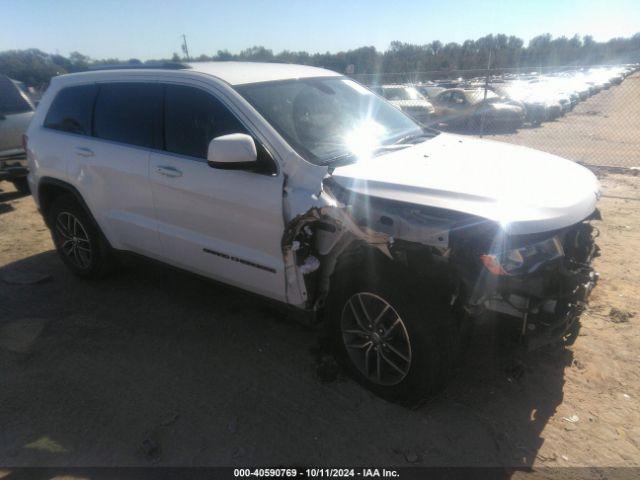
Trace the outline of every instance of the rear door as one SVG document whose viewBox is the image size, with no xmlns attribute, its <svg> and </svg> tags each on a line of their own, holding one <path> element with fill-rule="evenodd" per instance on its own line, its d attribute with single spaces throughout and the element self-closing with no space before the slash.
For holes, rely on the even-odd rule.
<svg viewBox="0 0 640 480">
<path fill-rule="evenodd" d="M 226 170 L 209 167 L 206 160 L 208 144 L 214 137 L 234 133 L 251 133 L 212 91 L 190 85 L 169 84 L 165 86 L 164 151 L 151 153 L 150 173 L 159 232 L 165 257 L 172 264 L 273 298 L 284 299 L 284 265 L 281 248 L 284 225 L 282 210 L 283 181 L 265 148 L 257 142 L 260 168 L 256 171 Z"/>
<path fill-rule="evenodd" d="M 73 161 L 68 162 L 68 174 L 86 200 L 103 230 L 114 247 L 154 257 L 161 256 L 161 249 L 154 212 L 149 176 L 150 151 L 161 142 L 162 88 L 156 83 L 133 82 L 129 83 L 105 83 L 79 87 L 93 89 L 95 97 L 91 104 L 92 114 L 91 135 L 73 136 L 68 141 L 69 152 L 73 157 Z"/>
</svg>

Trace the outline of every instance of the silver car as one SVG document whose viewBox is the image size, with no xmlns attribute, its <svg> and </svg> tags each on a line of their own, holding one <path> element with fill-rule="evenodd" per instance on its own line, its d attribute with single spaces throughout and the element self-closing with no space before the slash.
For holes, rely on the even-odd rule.
<svg viewBox="0 0 640 480">
<path fill-rule="evenodd" d="M 13 182 L 17 190 L 23 193 L 28 193 L 29 189 L 26 178 L 27 171 L 25 150 L 23 146 L 23 136 L 34 114 L 34 106 L 20 83 L 0 74 L 0 180 L 7 180 Z"/>
</svg>

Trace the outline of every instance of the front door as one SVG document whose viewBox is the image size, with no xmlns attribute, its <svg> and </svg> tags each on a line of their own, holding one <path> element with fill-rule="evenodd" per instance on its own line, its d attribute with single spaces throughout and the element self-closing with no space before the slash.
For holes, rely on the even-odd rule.
<svg viewBox="0 0 640 480">
<path fill-rule="evenodd" d="M 166 260 L 175 265 L 269 297 L 284 300 L 284 265 L 281 247 L 284 224 L 282 212 L 282 176 L 277 174 L 275 168 L 258 171 L 225 170 L 210 167 L 206 161 L 208 144 L 215 137 L 231 133 L 250 133 L 236 117 L 210 92 L 197 87 L 185 85 L 165 85 L 164 151 L 152 152 L 150 163 L 150 176 L 159 234 Z M 272 162 L 271 158 L 263 157 L 261 161 Z M 267 155 L 264 149 L 257 149 Z"/>
</svg>

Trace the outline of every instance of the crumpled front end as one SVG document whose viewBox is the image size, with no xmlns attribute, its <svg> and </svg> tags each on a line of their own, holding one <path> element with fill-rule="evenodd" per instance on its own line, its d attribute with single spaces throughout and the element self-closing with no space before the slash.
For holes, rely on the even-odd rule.
<svg viewBox="0 0 640 480">
<path fill-rule="evenodd" d="M 290 301 L 312 312 L 320 312 L 331 289 L 332 277 L 341 263 L 363 249 L 383 260 L 394 263 L 429 295 L 448 298 L 452 309 L 464 320 L 481 320 L 484 316 L 497 314 L 516 326 L 527 346 L 533 348 L 577 335 L 578 321 L 598 277 L 590 264 L 599 251 L 594 241 L 598 232 L 589 222 L 598 216 L 597 210 L 588 218 L 571 225 L 551 231 L 513 234 L 499 222 L 468 213 L 372 196 L 342 186 L 328 176 L 316 204 L 290 221 L 282 243 L 287 270 L 287 290 Z"/>
<path fill-rule="evenodd" d="M 507 321 L 515 322 L 527 347 L 532 349 L 561 340 L 572 342 L 576 338 L 579 328 L 579 318 L 598 279 L 598 275 L 592 267 L 592 260 L 600 253 L 595 241 L 598 232 L 590 223 L 590 218 L 582 222 L 557 231 L 519 237 L 505 238 L 499 242 L 501 246 L 493 249 L 493 254 L 480 254 L 481 265 L 469 276 L 469 264 L 462 267 L 468 273 L 460 278 L 472 279 L 465 284 L 468 294 L 464 301 L 466 310 L 477 317 L 487 313 L 497 313 L 505 316 Z M 517 252 L 532 252 L 529 259 L 523 257 L 527 255 Z"/>
</svg>

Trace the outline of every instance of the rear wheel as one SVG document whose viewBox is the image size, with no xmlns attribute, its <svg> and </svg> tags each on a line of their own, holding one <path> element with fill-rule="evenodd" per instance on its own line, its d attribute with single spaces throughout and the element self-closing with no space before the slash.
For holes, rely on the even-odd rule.
<svg viewBox="0 0 640 480">
<path fill-rule="evenodd" d="M 48 222 L 51 229 L 53 240 L 59 255 L 67 267 L 76 275 L 89 278 L 99 278 L 112 269 L 113 261 L 110 249 L 94 222 L 73 196 L 64 195 L 55 200 L 48 212 Z"/>
<path fill-rule="evenodd" d="M 335 347 L 341 360 L 356 380 L 377 394 L 390 400 L 413 402 L 433 393 L 443 384 L 451 370 L 451 342 L 447 335 L 452 331 L 444 326 L 453 320 L 449 306 L 434 298 L 423 300 L 428 295 L 392 269 L 357 268 L 342 269 L 333 276 L 331 293 L 327 303 L 328 315 Z"/>
</svg>

